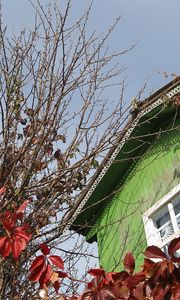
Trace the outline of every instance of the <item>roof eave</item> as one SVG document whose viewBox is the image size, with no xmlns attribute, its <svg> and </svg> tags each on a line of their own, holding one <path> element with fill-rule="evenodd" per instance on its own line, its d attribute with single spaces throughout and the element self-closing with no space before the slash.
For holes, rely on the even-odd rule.
<svg viewBox="0 0 180 300">
<path fill-rule="evenodd" d="M 126 142 L 131 135 L 134 129 L 137 125 L 139 121 L 142 117 L 146 115 L 154 109 L 162 104 L 167 100 L 171 101 L 172 98 L 180 92 L 180 79 L 176 77 L 176 79 L 172 81 L 144 100 L 141 109 L 136 117 L 129 120 L 121 134 L 119 135 L 115 144 L 110 150 L 98 169 L 95 173 L 86 187 L 82 192 L 79 197 L 73 209 L 67 217 L 68 221 L 68 226 L 64 229 L 74 229 L 79 232 L 79 231 L 83 234 L 88 231 L 85 229 L 87 224 L 78 224 L 81 226 L 81 230 L 78 229 L 78 226 L 73 226 L 73 224 L 85 205 L 88 201 L 98 185 L 107 172 L 120 150 Z M 178 90 L 177 88 L 178 85 Z"/>
</svg>

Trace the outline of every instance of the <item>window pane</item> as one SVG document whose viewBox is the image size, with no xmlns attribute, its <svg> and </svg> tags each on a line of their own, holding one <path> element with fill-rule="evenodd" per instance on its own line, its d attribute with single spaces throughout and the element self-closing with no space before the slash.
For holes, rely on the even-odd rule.
<svg viewBox="0 0 180 300">
<path fill-rule="evenodd" d="M 177 217 L 176 221 L 177 220 L 178 229 L 179 228 L 180 230 L 180 213 Z"/>
<path fill-rule="evenodd" d="M 174 232 L 174 230 L 171 222 L 170 221 L 168 222 L 163 226 L 159 229 L 158 228 L 158 232 L 160 236 L 161 241 L 164 241 L 171 236 Z"/>
<path fill-rule="evenodd" d="M 161 227 L 169 221 L 170 221 L 170 216 L 168 211 L 167 213 L 166 213 L 161 217 L 159 217 L 156 221 L 157 228 L 160 228 Z"/>
<path fill-rule="evenodd" d="M 152 218 L 154 227 L 154 231 L 157 231 L 153 233 L 157 235 L 156 236 L 157 244 L 161 245 L 161 243 L 165 244 L 166 242 L 171 240 L 175 233 L 179 232 L 180 228 L 180 194 L 177 195 L 177 196 L 164 203 L 163 205 L 158 207 L 156 211 L 152 214 Z"/>
<path fill-rule="evenodd" d="M 178 215 L 180 212 L 180 203 L 179 203 L 175 205 L 174 208 L 175 215 Z"/>
</svg>

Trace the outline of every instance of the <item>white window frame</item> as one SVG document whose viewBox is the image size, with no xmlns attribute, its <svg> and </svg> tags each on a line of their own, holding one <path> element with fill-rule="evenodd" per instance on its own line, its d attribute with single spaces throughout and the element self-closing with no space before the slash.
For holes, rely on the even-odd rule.
<svg viewBox="0 0 180 300">
<path fill-rule="evenodd" d="M 159 247 L 162 248 L 166 245 L 173 239 L 180 236 L 180 229 L 178 229 L 177 224 L 177 223 L 172 221 L 176 219 L 175 215 L 174 210 L 172 203 L 180 194 L 180 184 L 179 184 L 174 188 L 161 199 L 145 212 L 142 217 L 144 225 L 147 242 L 148 247 L 149 246 L 154 245 Z M 153 220 L 153 216 L 161 207 L 165 206 L 167 204 L 170 215 L 173 227 L 175 232 L 168 238 L 164 241 L 160 240 L 159 236 L 157 232 L 157 229 L 155 225 Z"/>
</svg>

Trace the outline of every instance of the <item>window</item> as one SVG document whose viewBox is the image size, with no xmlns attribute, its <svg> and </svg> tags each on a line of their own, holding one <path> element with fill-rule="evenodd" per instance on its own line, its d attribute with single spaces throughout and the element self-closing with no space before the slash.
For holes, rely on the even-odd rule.
<svg viewBox="0 0 180 300">
<path fill-rule="evenodd" d="M 147 240 L 147 245 L 155 245 L 161 248 L 166 252 L 167 246 L 171 240 L 180 235 L 180 184 L 167 194 L 159 201 L 155 204 L 147 211 L 143 215 L 143 220 L 145 228 L 145 232 Z"/>
</svg>

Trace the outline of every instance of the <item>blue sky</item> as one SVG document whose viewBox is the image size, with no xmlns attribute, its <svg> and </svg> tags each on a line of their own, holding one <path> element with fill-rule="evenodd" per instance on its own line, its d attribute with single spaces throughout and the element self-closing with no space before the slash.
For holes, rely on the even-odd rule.
<svg viewBox="0 0 180 300">
<path fill-rule="evenodd" d="M 170 74 L 174 73 L 179 74 L 180 64 L 179 60 L 180 46 L 180 21 L 179 17 L 180 5 L 180 0 L 99 0 L 94 0 L 94 2 L 90 18 L 89 26 L 89 30 L 100 32 L 104 31 L 110 26 L 117 16 L 122 15 L 121 21 L 109 40 L 110 47 L 113 49 L 117 48 L 122 50 L 127 48 L 138 41 L 138 43 L 134 50 L 125 55 L 120 58 L 120 63 L 129 67 L 125 75 L 128 83 L 128 92 L 127 97 L 131 97 L 137 94 L 147 79 L 149 80 L 147 92 L 157 89 L 172 79 L 171 77 L 165 78 L 163 72 Z M 10 30 L 16 31 L 25 26 L 30 26 L 33 22 L 33 11 L 31 6 L 27 0 L 2 0 L 3 6 L 4 20 Z M 74 19 L 87 7 L 90 2 L 89 0 L 72 0 L 72 14 L 70 18 Z M 49 0 L 42 0 L 41 3 L 46 5 Z M 67 0 L 62 0 L 63 4 Z"/>
</svg>

